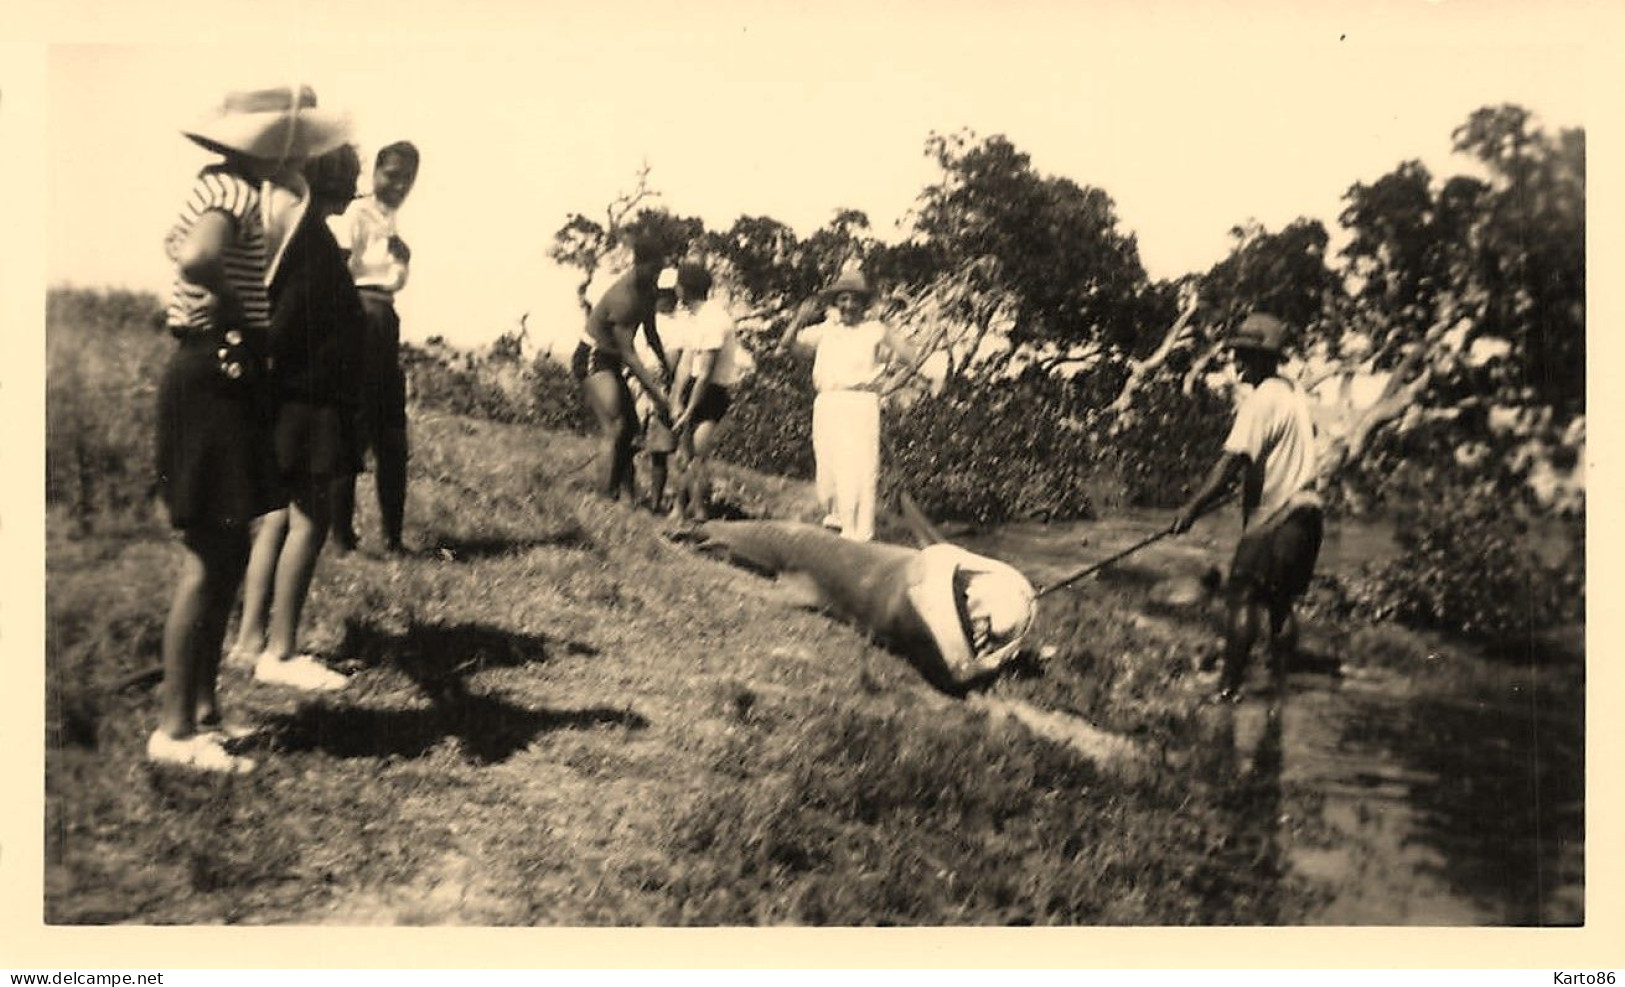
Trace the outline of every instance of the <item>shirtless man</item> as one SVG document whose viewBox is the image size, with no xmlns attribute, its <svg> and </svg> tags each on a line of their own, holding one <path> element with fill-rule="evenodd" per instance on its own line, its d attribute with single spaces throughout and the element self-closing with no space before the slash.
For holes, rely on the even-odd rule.
<svg viewBox="0 0 1625 987">
<path fill-rule="evenodd" d="M 640 238 L 633 243 L 633 269 L 612 284 L 592 308 L 572 361 L 572 374 L 580 384 L 585 402 L 599 424 L 598 487 L 600 494 L 614 501 L 624 493 L 628 502 L 636 504 L 636 486 L 633 471 L 634 442 L 639 426 L 637 408 L 622 369 L 629 370 L 646 392 L 662 416 L 670 404 L 666 381 L 665 355 L 655 327 L 656 282 L 663 263 L 661 246 L 648 238 Z M 648 366 L 637 353 L 633 339 L 641 327 L 659 364 L 655 367 Z"/>
</svg>

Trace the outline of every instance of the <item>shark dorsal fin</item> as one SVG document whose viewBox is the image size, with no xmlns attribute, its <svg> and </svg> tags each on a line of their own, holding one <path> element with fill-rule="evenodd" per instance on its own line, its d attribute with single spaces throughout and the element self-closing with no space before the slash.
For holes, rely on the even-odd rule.
<svg viewBox="0 0 1625 987">
<path fill-rule="evenodd" d="M 947 541 L 926 516 L 917 503 L 907 491 L 903 489 L 898 496 L 899 510 L 903 521 L 921 549 Z"/>
</svg>

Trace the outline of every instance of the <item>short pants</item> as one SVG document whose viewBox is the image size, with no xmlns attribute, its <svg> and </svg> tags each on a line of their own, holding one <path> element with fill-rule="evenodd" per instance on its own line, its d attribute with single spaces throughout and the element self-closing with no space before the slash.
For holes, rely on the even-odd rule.
<svg viewBox="0 0 1625 987">
<path fill-rule="evenodd" d="M 732 403 L 728 388 L 715 384 L 707 384 L 690 418 L 695 424 L 721 421 Z"/>
<path fill-rule="evenodd" d="M 572 357 L 571 366 L 571 374 L 579 383 L 591 376 L 604 371 L 620 374 L 623 366 L 620 356 L 599 349 L 582 340 L 578 345 Z"/>
<path fill-rule="evenodd" d="M 1263 601 L 1286 603 L 1302 595 L 1308 587 L 1321 546 L 1323 534 L 1322 511 L 1317 507 L 1305 506 L 1292 509 L 1287 516 L 1278 522 L 1244 534 L 1237 545 L 1231 568 L 1230 584 L 1238 589 L 1249 587 L 1256 589 Z"/>
</svg>

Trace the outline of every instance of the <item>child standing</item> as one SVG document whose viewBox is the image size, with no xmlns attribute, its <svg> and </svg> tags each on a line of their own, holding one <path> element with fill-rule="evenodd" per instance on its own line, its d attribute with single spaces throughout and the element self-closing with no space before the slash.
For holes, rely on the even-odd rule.
<svg viewBox="0 0 1625 987">
<path fill-rule="evenodd" d="M 333 225 L 339 247 L 349 252 L 349 266 L 366 314 L 366 343 L 363 360 L 363 404 L 357 425 L 361 445 L 372 450 L 375 461 L 378 499 L 387 554 L 404 553 L 402 534 L 404 519 L 408 451 L 405 376 L 399 360 L 400 322 L 393 299 L 408 281 L 411 252 L 397 232 L 398 213 L 416 183 L 420 156 L 414 145 L 402 140 L 381 148 L 375 158 L 372 197 L 357 199 Z M 339 551 L 353 550 L 357 540 L 353 525 L 355 482 L 353 474 L 333 481 L 332 534 Z"/>
<path fill-rule="evenodd" d="M 816 488 L 826 514 L 823 523 L 850 539 L 864 541 L 873 539 L 879 469 L 880 419 L 880 383 L 890 355 L 912 364 L 916 356 L 912 346 L 883 322 L 866 318 L 874 293 L 861 271 L 852 270 L 842 274 L 814 303 L 805 303 L 789 325 L 776 350 L 782 353 L 795 343 L 817 347 L 812 376 L 817 394 L 813 411 L 812 434 L 817 471 Z M 805 325 L 823 323 L 811 338 L 797 336 Z M 826 306 L 833 303 L 839 313 L 838 321 L 828 322 Z"/>
<path fill-rule="evenodd" d="M 640 384 L 635 387 L 636 401 L 642 421 L 642 443 L 649 460 L 649 489 L 644 504 L 652 513 L 659 514 L 663 509 L 672 455 L 678 451 L 679 440 L 665 407 L 657 407 L 649 393 Z M 673 380 L 682 342 L 671 334 L 676 328 L 672 321 L 677 309 L 677 270 L 668 266 L 657 278 L 655 308 L 661 327 L 657 335 L 642 334 L 634 341 L 640 360 L 647 366 L 655 366 L 663 381 Z M 658 356 L 651 340 L 657 341 L 661 347 Z"/>
<path fill-rule="evenodd" d="M 354 438 L 354 416 L 359 408 L 364 315 L 346 260 L 327 226 L 327 219 L 342 212 L 354 197 L 361 162 L 354 147 L 347 144 L 310 161 L 303 172 L 309 196 L 295 206 L 288 243 L 270 277 L 272 372 L 270 380 L 276 407 L 275 448 L 278 471 L 291 502 L 259 519 L 244 584 L 244 603 L 235 654 L 253 663 L 257 680 L 314 691 L 341 689 L 348 680 L 310 655 L 296 655 L 296 632 L 330 522 L 330 490 L 335 480 L 355 475 L 359 457 Z"/>
<path fill-rule="evenodd" d="M 178 345 L 159 385 L 156 446 L 160 489 L 173 526 L 180 532 L 185 559 L 164 630 L 160 723 L 146 744 L 149 761 L 236 774 L 254 769 L 254 761 L 227 752 L 215 685 L 226 622 L 245 565 L 251 519 L 281 505 L 282 497 L 275 470 L 266 376 L 269 367 L 266 227 L 262 210 L 265 198 L 307 156 L 338 145 L 347 129 L 343 118 L 317 109 L 315 94 L 305 87 L 228 93 L 214 112 L 183 134 L 223 159 L 201 171 L 165 245 L 177 272 L 166 317 Z"/>
</svg>

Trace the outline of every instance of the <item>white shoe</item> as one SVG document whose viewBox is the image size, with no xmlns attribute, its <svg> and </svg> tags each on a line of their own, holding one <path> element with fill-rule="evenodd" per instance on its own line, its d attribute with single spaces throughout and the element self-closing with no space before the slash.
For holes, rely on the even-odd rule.
<svg viewBox="0 0 1625 987">
<path fill-rule="evenodd" d="M 210 725 L 206 725 L 200 722 L 197 729 L 200 735 L 211 736 L 224 745 L 249 739 L 256 736 L 261 729 L 258 725 L 235 723 L 217 723 Z"/>
<path fill-rule="evenodd" d="M 157 763 L 205 771 L 233 774 L 245 774 L 254 771 L 258 764 L 253 759 L 229 754 L 221 744 L 216 734 L 195 734 L 183 739 L 175 739 L 159 728 L 150 736 L 146 750 L 147 759 Z"/>
<path fill-rule="evenodd" d="M 347 677 L 327 667 L 309 655 L 300 655 L 284 660 L 262 657 L 255 663 L 254 678 L 265 683 L 286 686 L 307 691 L 335 691 L 344 688 L 348 681 Z"/>
</svg>

